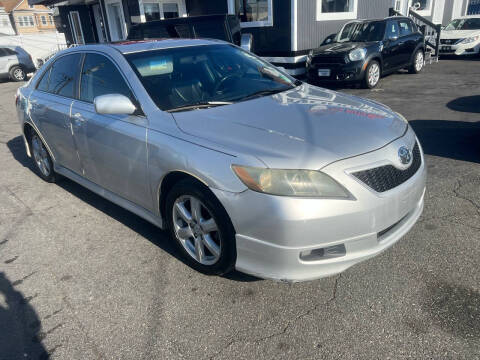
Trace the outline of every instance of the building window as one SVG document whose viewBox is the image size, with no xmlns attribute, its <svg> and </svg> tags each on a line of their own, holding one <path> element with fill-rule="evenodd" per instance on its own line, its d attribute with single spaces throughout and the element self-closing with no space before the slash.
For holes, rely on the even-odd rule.
<svg viewBox="0 0 480 360">
<path fill-rule="evenodd" d="M 41 21 L 42 25 L 45 25 L 43 26 L 47 25 L 46 17 L 43 15 L 41 17 Z"/>
<path fill-rule="evenodd" d="M 148 21 L 181 17 L 187 16 L 186 11 L 185 0 L 139 0 L 139 2 L 141 13 L 141 21 Z"/>
<path fill-rule="evenodd" d="M 53 16 L 52 15 L 48 15 L 48 20 L 50 25 L 53 25 Z"/>
<path fill-rule="evenodd" d="M 29 26 L 33 27 L 34 25 L 34 21 L 33 16 L 28 16 L 28 18 Z"/>
<path fill-rule="evenodd" d="M 431 15 L 431 10 L 432 0 L 413 0 L 411 6 L 421 15 Z"/>
<path fill-rule="evenodd" d="M 273 11 L 272 0 L 229 0 L 228 5 L 229 13 L 237 15 L 240 18 L 242 27 L 252 27 L 273 26 Z"/>
<path fill-rule="evenodd" d="M 358 0 L 317 0 L 317 21 L 334 20 L 353 19 L 357 19 L 357 10 Z"/>
</svg>

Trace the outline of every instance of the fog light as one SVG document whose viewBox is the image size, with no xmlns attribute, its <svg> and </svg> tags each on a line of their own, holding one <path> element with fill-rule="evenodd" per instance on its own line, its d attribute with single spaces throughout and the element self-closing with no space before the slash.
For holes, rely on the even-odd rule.
<svg viewBox="0 0 480 360">
<path fill-rule="evenodd" d="M 338 245 L 336 245 L 324 248 L 319 248 L 310 250 L 302 251 L 300 254 L 300 259 L 304 261 L 315 261 L 341 257 L 346 255 L 346 249 L 343 243 Z"/>
</svg>

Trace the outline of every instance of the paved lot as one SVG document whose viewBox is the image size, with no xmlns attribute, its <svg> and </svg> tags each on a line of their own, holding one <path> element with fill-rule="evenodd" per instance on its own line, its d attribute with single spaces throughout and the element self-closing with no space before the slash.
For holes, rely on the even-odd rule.
<svg viewBox="0 0 480 360">
<path fill-rule="evenodd" d="M 419 222 L 405 238 L 390 250 L 335 277 L 292 285 L 260 280 L 236 273 L 226 278 L 204 276 L 192 270 L 179 260 L 165 235 L 148 223 L 67 180 L 55 185 L 45 183 L 32 172 L 22 144 L 14 110 L 15 83 L 0 83 L 0 359 L 34 358 L 89 359 L 107 358 L 116 359 L 392 359 L 414 358 L 479 359 L 480 352 L 480 61 L 443 60 L 420 75 L 396 74 L 383 79 L 377 91 L 350 89 L 344 91 L 384 102 L 407 117 L 423 142 L 429 173 L 425 212 Z"/>
</svg>

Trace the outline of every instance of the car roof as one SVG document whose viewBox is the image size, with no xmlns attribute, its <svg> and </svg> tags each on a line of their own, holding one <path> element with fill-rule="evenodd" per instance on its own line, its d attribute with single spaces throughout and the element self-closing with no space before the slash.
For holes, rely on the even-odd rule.
<svg viewBox="0 0 480 360">
<path fill-rule="evenodd" d="M 124 54 L 153 50 L 162 49 L 196 46 L 216 45 L 221 44 L 229 44 L 228 42 L 212 39 L 199 39 L 169 38 L 167 39 L 159 39 L 137 40 L 128 40 L 116 42 L 100 44 L 91 44 L 76 46 L 74 50 L 100 50 L 105 49 L 105 47 L 113 48 Z"/>
</svg>

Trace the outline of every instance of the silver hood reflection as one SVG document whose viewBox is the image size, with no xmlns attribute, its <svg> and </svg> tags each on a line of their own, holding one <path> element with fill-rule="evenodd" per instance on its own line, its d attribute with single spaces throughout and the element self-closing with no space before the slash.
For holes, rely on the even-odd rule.
<svg viewBox="0 0 480 360">
<path fill-rule="evenodd" d="M 288 168 L 319 169 L 335 161 L 372 151 L 382 147 L 405 134 L 407 123 L 387 107 L 372 101 L 304 84 L 294 89 L 274 95 L 220 107 L 175 113 L 172 114 L 181 130 L 190 135 L 202 138 L 238 153 L 255 156 L 272 168 Z"/>
</svg>

